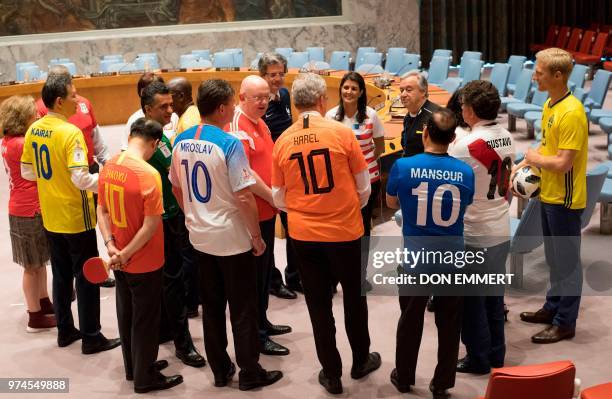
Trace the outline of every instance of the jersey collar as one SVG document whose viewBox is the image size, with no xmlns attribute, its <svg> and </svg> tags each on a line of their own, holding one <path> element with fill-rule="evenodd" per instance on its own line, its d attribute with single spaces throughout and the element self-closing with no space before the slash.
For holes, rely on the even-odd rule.
<svg viewBox="0 0 612 399">
<path fill-rule="evenodd" d="M 322 115 L 317 111 L 306 111 L 299 114 L 300 119 L 301 118 L 306 115 L 309 115 L 322 117 Z"/>
<path fill-rule="evenodd" d="M 59 113 L 54 112 L 50 110 L 49 109 L 47 114 L 49 115 L 49 116 L 61 119 L 65 121 L 67 121 L 67 118 L 63 115 Z"/>
<path fill-rule="evenodd" d="M 571 93 L 569 90 L 566 94 L 554 103 L 549 102 L 548 107 L 549 108 L 551 108 L 560 103 L 572 94 Z"/>
</svg>

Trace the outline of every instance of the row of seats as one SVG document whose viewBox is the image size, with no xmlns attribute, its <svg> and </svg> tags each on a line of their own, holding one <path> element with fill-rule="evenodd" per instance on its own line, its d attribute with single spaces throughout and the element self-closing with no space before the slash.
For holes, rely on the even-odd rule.
<svg viewBox="0 0 612 399">
<path fill-rule="evenodd" d="M 602 30 L 599 33 L 593 30 L 588 30 L 584 31 L 580 28 L 575 27 L 573 28 L 566 26 L 559 27 L 555 25 L 551 25 L 548 30 L 545 43 L 530 44 L 530 51 L 536 52 L 549 47 L 556 47 L 565 49 L 571 53 L 577 63 L 589 65 L 595 65 L 600 63 L 603 57 L 612 56 L 612 24 L 608 30 Z"/>
</svg>

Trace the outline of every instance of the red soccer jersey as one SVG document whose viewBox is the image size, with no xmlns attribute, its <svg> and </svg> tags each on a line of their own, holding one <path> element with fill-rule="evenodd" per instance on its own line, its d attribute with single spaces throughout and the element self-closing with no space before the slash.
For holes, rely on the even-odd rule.
<svg viewBox="0 0 612 399">
<path fill-rule="evenodd" d="M 69 118 L 68 121 L 79 128 L 82 132 L 88 149 L 87 154 L 89 166 L 93 164 L 94 151 L 93 138 L 93 131 L 97 124 L 91 104 L 87 99 L 77 94 L 77 102 L 76 113 Z M 37 99 L 36 105 L 39 116 L 43 117 L 49 112 L 41 99 Z"/>
<path fill-rule="evenodd" d="M 271 181 L 272 155 L 274 144 L 268 127 L 260 117 L 255 123 L 241 110 L 237 106 L 232 123 L 225 126 L 225 131 L 230 132 L 240 139 L 243 144 L 245 152 L 252 170 L 258 174 L 268 187 L 271 187 Z M 259 216 L 259 221 L 263 221 L 268 220 L 275 216 L 277 210 L 266 201 L 255 195 Z"/>
<path fill-rule="evenodd" d="M 21 159 L 24 143 L 24 136 L 5 136 L 2 141 L 1 150 L 6 172 L 8 176 L 10 189 L 9 206 L 9 214 L 14 216 L 31 217 L 40 212 L 40 207 L 37 190 L 36 182 L 30 181 L 21 177 Z"/>
<path fill-rule="evenodd" d="M 127 152 L 123 152 L 112 159 L 107 163 L 100 174 L 99 183 L 99 204 L 107 209 L 111 220 L 111 229 L 117 248 L 122 249 L 131 241 L 143 224 L 145 216 L 161 216 L 164 212 L 162 197 L 162 187 L 160 175 L 155 169 L 143 160 L 132 156 Z M 128 262 L 124 271 L 130 273 L 142 273 L 154 271 L 162 267 L 164 263 L 164 246 L 163 227 L 161 220 L 153 236 L 140 250 L 136 252 Z"/>
</svg>

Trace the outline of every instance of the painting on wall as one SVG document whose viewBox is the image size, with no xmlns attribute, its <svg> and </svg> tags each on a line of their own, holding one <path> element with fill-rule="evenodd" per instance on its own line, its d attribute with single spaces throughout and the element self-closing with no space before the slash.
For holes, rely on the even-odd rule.
<svg viewBox="0 0 612 399">
<path fill-rule="evenodd" d="M 247 21 L 329 16 L 342 15 L 342 0 L 0 0 L 0 36 L 124 28 L 234 21 Z"/>
</svg>

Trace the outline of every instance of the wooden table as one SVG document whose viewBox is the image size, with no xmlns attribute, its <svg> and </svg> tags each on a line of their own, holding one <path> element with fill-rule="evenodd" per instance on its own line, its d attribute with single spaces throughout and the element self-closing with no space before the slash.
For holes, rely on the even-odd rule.
<svg viewBox="0 0 612 399">
<path fill-rule="evenodd" d="M 140 107 L 140 100 L 136 92 L 137 83 L 141 73 L 108 76 L 86 77 L 75 77 L 73 81 L 78 93 L 91 101 L 99 125 L 124 124 L 132 113 Z M 401 119 L 392 119 L 389 112 L 392 101 L 399 96 L 399 78 L 388 89 L 380 89 L 372 83 L 376 75 L 366 76 L 368 105 L 377 110 L 385 126 L 386 155 L 396 152 L 401 148 L 400 138 L 403 127 Z M 185 72 L 160 72 L 166 82 L 176 77 L 184 77 L 191 82 L 194 90 L 194 98 L 197 98 L 197 89 L 201 81 L 213 78 L 224 79 L 230 82 L 235 89 L 237 101 L 240 83 L 246 76 L 258 73 L 244 69 L 239 71 L 192 70 Z M 4 86 L 0 86 L 0 102 L 13 95 L 31 95 L 35 98 L 39 98 L 44 82 L 35 82 Z M 333 71 L 327 76 L 323 76 L 328 86 L 328 104 L 329 108 L 336 106 L 339 100 L 339 88 L 341 79 L 346 71 Z M 431 84 L 429 88 L 429 99 L 435 103 L 444 106 L 450 97 L 447 92 Z M 299 71 L 290 69 L 284 81 L 289 88 Z M 293 115 L 298 115 L 293 108 Z"/>
</svg>

